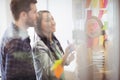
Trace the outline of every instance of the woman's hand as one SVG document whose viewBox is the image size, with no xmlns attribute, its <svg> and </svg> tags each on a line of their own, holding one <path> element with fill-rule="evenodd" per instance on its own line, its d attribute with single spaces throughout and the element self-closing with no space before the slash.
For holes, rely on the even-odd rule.
<svg viewBox="0 0 120 80">
<path fill-rule="evenodd" d="M 75 59 L 75 54 L 74 56 L 75 52 L 73 52 L 68 55 L 70 56 L 68 56 L 66 61 L 65 64 L 68 65 Z"/>
<path fill-rule="evenodd" d="M 62 60 L 63 58 L 63 65 L 67 63 L 68 65 L 74 58 L 75 45 L 73 44 L 69 44 L 67 48 L 65 50 L 65 55 L 64 53 Z"/>
</svg>

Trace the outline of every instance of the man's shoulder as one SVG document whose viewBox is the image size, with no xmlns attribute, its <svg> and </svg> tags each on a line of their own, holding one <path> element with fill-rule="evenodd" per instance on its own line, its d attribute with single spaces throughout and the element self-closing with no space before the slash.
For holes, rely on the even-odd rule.
<svg viewBox="0 0 120 80">
<path fill-rule="evenodd" d="M 4 43 L 8 43 L 6 42 L 14 43 L 12 42 L 17 41 L 18 42 L 19 41 L 20 43 L 20 38 L 21 40 L 22 36 L 19 36 L 19 29 L 15 27 L 15 26 L 12 22 L 6 29 L 4 32 L 3 36 L 2 34 L 1 42 Z M 28 37 L 28 36 L 27 35 L 27 37 Z M 24 39 L 25 39 L 25 38 L 24 37 Z"/>
<path fill-rule="evenodd" d="M 13 51 L 30 51 L 31 47 L 29 41 L 24 41 L 28 38 L 27 37 L 23 39 L 22 36 L 19 36 L 19 29 L 18 29 L 13 25 L 15 24 L 10 24 L 12 25 L 8 26 L 3 35 L 0 43 L 2 44 L 0 44 L 2 48 L 4 51 L 8 51 L 9 53 L 9 50 L 12 54 Z"/>
<path fill-rule="evenodd" d="M 21 38 L 26 39 L 24 38 L 28 37 L 27 30 L 26 32 L 24 31 L 23 31 L 13 23 L 11 23 L 6 29 L 3 35 L 3 38 L 8 39 L 14 38 L 12 39 L 17 38 Z M 27 36 L 25 36 L 26 34 Z"/>
<path fill-rule="evenodd" d="M 24 41 L 20 39 L 12 39 L 10 40 L 6 43 L 6 44 L 4 48 L 7 50 L 5 51 L 8 51 L 10 53 L 21 51 L 25 52 L 29 52 L 31 49 L 30 44 L 25 42 L 26 41 Z"/>
</svg>

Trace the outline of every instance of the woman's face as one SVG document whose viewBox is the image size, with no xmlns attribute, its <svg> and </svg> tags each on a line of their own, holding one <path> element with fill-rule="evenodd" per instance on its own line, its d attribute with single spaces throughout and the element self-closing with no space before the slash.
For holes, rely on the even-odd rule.
<svg viewBox="0 0 120 80">
<path fill-rule="evenodd" d="M 50 13 L 43 13 L 42 16 L 41 25 L 42 31 L 48 33 L 52 33 L 56 31 L 55 26 L 56 25 L 54 19 Z"/>
</svg>

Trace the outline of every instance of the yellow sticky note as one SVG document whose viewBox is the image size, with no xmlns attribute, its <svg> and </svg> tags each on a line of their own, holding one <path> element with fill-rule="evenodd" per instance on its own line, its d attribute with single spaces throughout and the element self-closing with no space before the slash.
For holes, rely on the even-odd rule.
<svg viewBox="0 0 120 80">
<path fill-rule="evenodd" d="M 56 60 L 55 62 L 51 68 L 51 70 L 53 70 L 57 68 L 57 66 L 62 64 L 63 60 L 61 58 L 60 60 Z"/>
<path fill-rule="evenodd" d="M 99 0 L 92 0 L 92 7 L 95 8 L 99 5 L 98 4 Z"/>
<path fill-rule="evenodd" d="M 99 38 L 99 45 L 103 45 L 104 41 L 104 36 L 102 34 Z"/>
</svg>

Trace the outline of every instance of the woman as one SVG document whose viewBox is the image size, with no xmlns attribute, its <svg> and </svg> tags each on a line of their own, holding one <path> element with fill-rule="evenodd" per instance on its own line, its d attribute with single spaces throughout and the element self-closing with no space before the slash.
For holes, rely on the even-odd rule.
<svg viewBox="0 0 120 80">
<path fill-rule="evenodd" d="M 101 80 L 105 80 L 106 71 L 107 57 L 107 45 L 108 45 L 106 32 L 104 28 L 104 26 L 102 22 L 99 18 L 95 16 L 91 16 L 91 18 L 89 18 L 86 22 L 86 36 L 88 47 L 89 60 L 89 64 L 95 64 L 90 67 L 92 68 L 93 66 L 93 70 L 94 70 L 92 74 L 96 73 L 98 74 L 92 76 L 89 78 L 93 78 L 93 76 L 94 76 L 94 79 L 98 79 L 99 78 Z M 91 72 L 88 73 L 91 75 Z M 79 72 L 80 74 L 80 71 Z"/>
<path fill-rule="evenodd" d="M 49 11 L 45 10 L 41 11 L 39 11 L 38 14 L 38 20 L 37 24 L 38 24 L 35 28 L 35 30 L 37 34 L 35 38 L 35 45 L 33 47 L 33 57 L 35 69 L 37 80 L 58 80 L 54 75 L 52 71 L 51 72 L 51 68 L 55 61 L 60 59 L 62 58 L 66 65 L 66 59 L 67 55 L 64 55 L 63 57 L 63 53 L 64 53 L 62 48 L 59 42 L 53 33 L 55 32 L 55 23 L 54 19 L 50 13 Z M 70 51 L 69 49 L 71 48 L 69 47 L 64 51 L 67 53 L 71 52 Z M 60 79 L 60 80 L 64 80 L 64 79 L 63 75 Z M 73 60 L 73 59 L 74 58 L 70 59 Z"/>
</svg>

